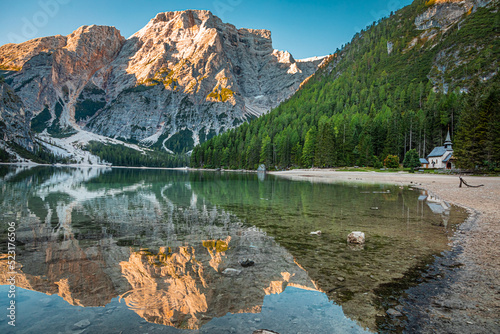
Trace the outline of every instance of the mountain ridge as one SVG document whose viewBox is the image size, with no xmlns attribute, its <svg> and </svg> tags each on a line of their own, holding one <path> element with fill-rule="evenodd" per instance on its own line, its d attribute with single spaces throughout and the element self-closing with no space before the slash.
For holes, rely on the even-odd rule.
<svg viewBox="0 0 500 334">
<path fill-rule="evenodd" d="M 82 26 L 69 35 L 38 38 L 19 44 L 8 44 L 0 47 L 0 71 L 33 116 L 34 131 L 50 137 L 55 142 L 82 131 L 172 153 L 187 152 L 196 144 L 265 113 L 295 92 L 301 83 L 315 71 L 324 58 L 313 58 L 298 62 L 287 52 L 273 49 L 270 30 L 238 28 L 223 22 L 209 11 L 187 10 L 183 11 L 159 13 L 144 27 L 126 40 L 116 28 L 104 26 Z"/>
</svg>

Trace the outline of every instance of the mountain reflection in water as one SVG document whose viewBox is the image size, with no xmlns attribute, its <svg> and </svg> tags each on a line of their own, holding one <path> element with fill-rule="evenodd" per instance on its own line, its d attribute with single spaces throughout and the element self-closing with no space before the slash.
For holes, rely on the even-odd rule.
<svg viewBox="0 0 500 334">
<path fill-rule="evenodd" d="M 58 295 L 71 305 L 86 307 L 104 306 L 102 319 L 91 316 L 94 331 L 125 322 L 126 312 L 118 323 L 106 319 L 106 312 L 125 307 L 150 323 L 162 325 L 148 330 L 172 328 L 213 332 L 225 327 L 238 333 L 249 333 L 258 328 L 266 328 L 287 333 L 303 326 L 304 330 L 315 328 L 315 333 L 340 331 L 363 332 L 363 327 L 376 330 L 376 314 L 385 311 L 375 303 L 377 287 L 401 278 L 421 257 L 440 252 L 446 248 L 447 232 L 466 215 L 451 205 L 434 215 L 436 198 L 425 207 L 419 193 L 379 187 L 351 187 L 292 182 L 275 178 L 258 179 L 256 175 L 225 174 L 161 170 L 38 168 L 3 168 L 0 201 L 2 223 L 16 221 L 18 273 L 15 286 L 49 295 Z M 344 238 L 351 229 L 363 229 L 369 238 L 364 248 L 359 250 L 348 248 Z M 79 320 L 68 313 L 59 321 L 66 330 Z M 26 333 L 44 323 L 35 318 L 24 323 Z M 0 261 L 2 283 L 7 279 L 7 259 L 4 255 Z M 265 296 L 280 295 L 290 300 L 284 309 L 277 299 Z M 2 231 L 1 254 L 7 252 L 5 227 Z M 147 325 L 137 321 L 127 326 L 132 332 Z M 326 294 L 333 303 L 322 300 L 317 308 L 307 300 L 321 300 Z M 256 265 L 244 268 L 239 263 L 250 258 Z M 381 207 L 377 212 L 366 212 L 366 206 Z M 310 236 L 309 231 L 323 230 L 322 236 Z M 275 306 L 266 308 L 265 300 Z M 311 318 L 303 318 L 308 311 Z M 24 306 L 19 302 L 19 313 Z"/>
</svg>

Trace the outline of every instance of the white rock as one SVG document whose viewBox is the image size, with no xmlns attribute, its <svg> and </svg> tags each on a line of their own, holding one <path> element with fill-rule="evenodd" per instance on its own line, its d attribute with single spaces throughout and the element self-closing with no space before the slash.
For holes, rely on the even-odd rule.
<svg viewBox="0 0 500 334">
<path fill-rule="evenodd" d="M 351 232 L 347 237 L 347 242 L 349 243 L 360 244 L 364 244 L 365 242 L 365 235 L 363 232 L 355 231 L 353 232 Z"/>
<path fill-rule="evenodd" d="M 322 232 L 319 230 L 317 231 L 310 232 L 311 235 L 321 235 Z"/>
</svg>

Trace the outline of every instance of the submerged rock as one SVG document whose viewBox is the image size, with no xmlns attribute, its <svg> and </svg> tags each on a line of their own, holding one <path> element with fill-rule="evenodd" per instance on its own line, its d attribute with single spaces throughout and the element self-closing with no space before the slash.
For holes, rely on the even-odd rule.
<svg viewBox="0 0 500 334">
<path fill-rule="evenodd" d="M 351 232 L 347 237 L 347 241 L 348 243 L 359 244 L 364 244 L 365 242 L 365 235 L 363 232 L 355 231 L 353 232 Z"/>
<path fill-rule="evenodd" d="M 259 329 L 261 330 L 257 330 L 252 333 L 253 334 L 279 334 L 279 333 L 272 331 L 264 329 Z"/>
<path fill-rule="evenodd" d="M 74 327 L 77 328 L 82 329 L 87 327 L 91 324 L 90 323 L 89 319 L 86 319 L 82 320 L 74 324 Z"/>
<path fill-rule="evenodd" d="M 232 276 L 236 276 L 240 274 L 241 272 L 241 270 L 239 270 L 231 268 L 229 268 L 225 269 L 222 273 L 223 275 Z"/>
<path fill-rule="evenodd" d="M 254 261 L 247 259 L 245 260 L 240 262 L 240 265 L 243 267 L 249 267 L 254 265 L 255 263 Z"/>
</svg>

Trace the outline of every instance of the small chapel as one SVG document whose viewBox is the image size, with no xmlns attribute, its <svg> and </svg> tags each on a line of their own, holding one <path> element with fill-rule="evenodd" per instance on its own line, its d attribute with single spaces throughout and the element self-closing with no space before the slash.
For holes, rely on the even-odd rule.
<svg viewBox="0 0 500 334">
<path fill-rule="evenodd" d="M 443 146 L 436 147 L 428 154 L 426 158 L 421 158 L 420 160 L 422 168 L 443 169 L 452 169 L 455 167 L 454 162 L 453 152 L 451 139 L 449 129 Z"/>
</svg>

